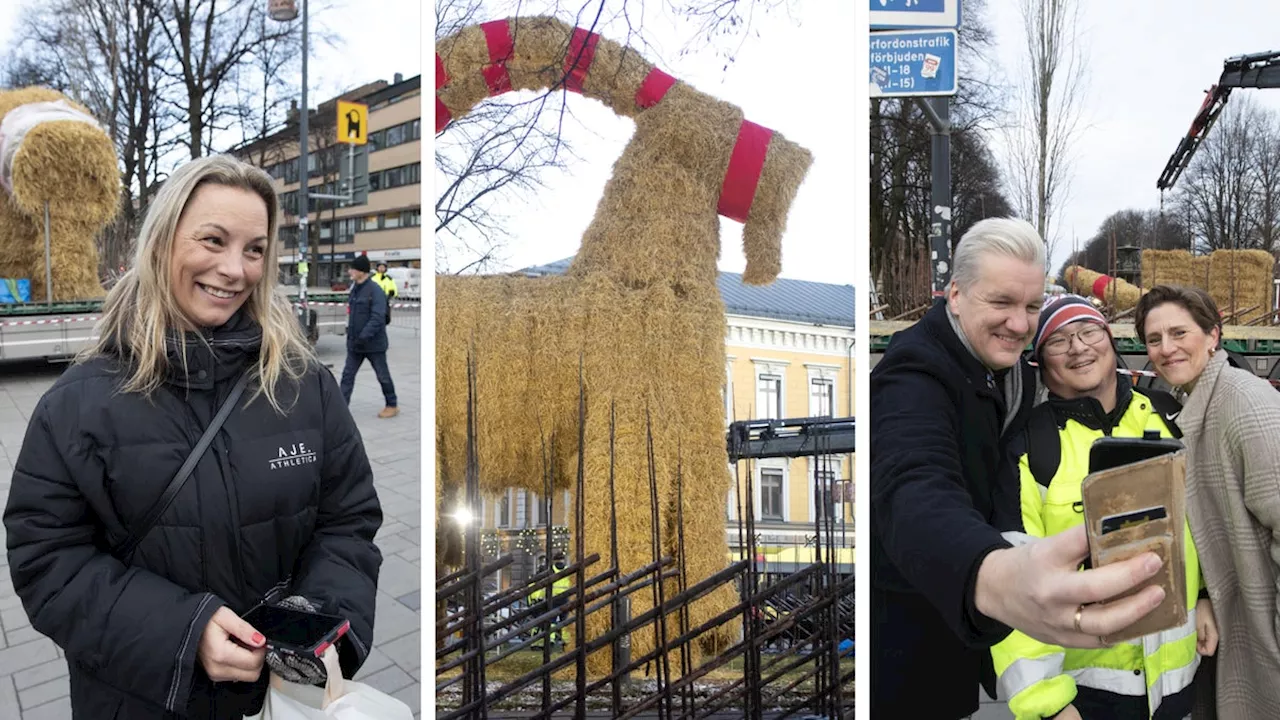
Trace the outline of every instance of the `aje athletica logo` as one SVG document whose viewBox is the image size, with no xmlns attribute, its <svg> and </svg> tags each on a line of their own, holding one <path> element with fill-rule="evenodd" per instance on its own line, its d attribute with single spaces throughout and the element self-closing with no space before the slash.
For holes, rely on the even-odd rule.
<svg viewBox="0 0 1280 720">
<path fill-rule="evenodd" d="M 317 461 L 317 455 L 315 451 L 309 448 L 303 443 L 296 443 L 287 447 L 278 447 L 278 457 L 270 461 L 270 469 L 274 470 L 286 467 L 291 467 L 314 463 Z"/>
</svg>

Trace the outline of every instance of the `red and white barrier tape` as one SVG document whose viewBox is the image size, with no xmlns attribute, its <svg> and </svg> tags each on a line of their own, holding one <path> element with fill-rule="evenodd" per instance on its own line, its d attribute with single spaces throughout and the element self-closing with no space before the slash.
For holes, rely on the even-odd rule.
<svg viewBox="0 0 1280 720">
<path fill-rule="evenodd" d="M 337 306 L 344 307 L 349 303 L 341 302 L 312 302 L 308 301 L 307 306 Z M 422 303 L 392 303 L 388 305 L 392 308 L 420 308 Z M 302 303 L 296 301 L 292 303 L 295 307 L 300 307 Z"/>
<path fill-rule="evenodd" d="M 61 318 L 47 318 L 27 320 L 0 321 L 0 327 L 64 324 L 77 322 L 94 321 L 98 320 L 100 316 L 81 316 L 83 317 Z"/>
</svg>

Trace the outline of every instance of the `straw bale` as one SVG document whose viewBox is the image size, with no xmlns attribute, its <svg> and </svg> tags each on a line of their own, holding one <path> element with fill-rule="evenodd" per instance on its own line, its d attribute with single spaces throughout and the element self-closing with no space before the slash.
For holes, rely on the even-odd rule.
<svg viewBox="0 0 1280 720">
<path fill-rule="evenodd" d="M 1188 250 L 1149 250 L 1142 250 L 1142 289 L 1149 289 L 1157 285 L 1200 286 L 1194 273 L 1193 257 Z"/>
<path fill-rule="evenodd" d="M 1105 291 L 1099 299 L 1106 303 L 1112 304 L 1114 310 L 1121 311 L 1127 310 L 1135 306 L 1142 294 L 1141 290 L 1125 280 L 1113 277 L 1107 284 Z M 1073 292 L 1087 296 L 1094 296 L 1094 283 L 1103 275 L 1080 266 L 1069 266 L 1064 271 L 1064 280 Z M 1113 285 L 1115 291 L 1113 303 Z"/>
<path fill-rule="evenodd" d="M 1231 324 L 1245 324 L 1271 311 L 1272 282 L 1275 259 L 1269 252 L 1261 250 L 1218 250 L 1209 255 L 1208 291 L 1225 317 L 1238 311 L 1249 310 L 1234 318 Z"/>
<path fill-rule="evenodd" d="M 48 202 L 50 215 L 50 252 L 53 281 L 53 300 L 60 301 L 101 298 L 104 294 L 98 278 L 98 253 L 94 237 L 113 218 L 118 208 L 120 185 L 115 153 L 109 136 L 87 124 L 73 121 L 54 121 L 41 124 L 29 131 L 13 161 L 13 192 L 0 196 L 0 276 L 31 278 L 33 298 L 45 298 L 44 206 Z M 63 100 L 85 113 L 85 108 L 51 90 L 42 87 L 0 92 L 0 120 L 12 109 L 29 103 Z"/>
<path fill-rule="evenodd" d="M 466 462 L 467 356 L 475 356 L 480 483 L 487 493 L 517 486 L 541 493 L 545 468 L 552 463 L 556 489 L 574 489 L 578 462 L 579 368 L 585 385 L 586 417 L 582 459 L 586 482 L 582 536 L 587 554 L 599 553 L 605 565 L 610 559 L 610 410 L 616 413 L 612 467 L 618 501 L 619 570 L 625 574 L 653 561 L 655 536 L 662 555 L 685 553 L 687 585 L 695 584 L 728 564 L 723 518 L 729 482 L 722 399 L 726 317 L 716 284 L 719 249 L 719 194 L 743 118 L 741 110 L 678 81 L 658 105 L 638 111 L 633 97 L 650 66 L 631 50 L 601 38 L 584 92 L 635 118 L 636 132 L 617 162 L 571 266 L 564 277 L 437 277 L 437 453 L 442 514 L 457 506 Z M 774 132 L 743 233 L 748 282 L 770 283 L 780 271 L 781 237 L 790 205 L 813 159 L 807 150 Z M 515 88 L 543 87 L 560 81 L 572 28 L 549 18 L 527 18 L 512 23 L 515 53 L 508 67 Z M 474 85 L 489 58 L 482 31 L 469 28 L 436 44 L 451 80 L 437 95 L 457 117 L 488 96 L 483 80 Z M 690 623 L 698 625 L 735 603 L 735 589 L 726 586 L 690 607 Z M 647 426 L 651 421 L 658 516 L 656 528 L 651 515 Z M 587 639 L 597 636 L 610 625 L 606 612 L 589 616 Z M 633 656 L 653 649 L 653 634 L 632 634 Z M 651 594 L 633 594 L 633 616 L 653 607 Z M 607 652 L 588 658 L 593 674 L 609 668 Z M 684 543 L 677 537 L 677 502 L 683 494 Z M 443 544 L 446 562 L 457 562 L 456 537 Z M 732 639 L 725 628 L 706 644 L 723 646 Z M 668 638 L 679 634 L 675 615 L 669 617 Z M 674 581 L 663 588 L 669 598 L 678 591 Z"/>
</svg>

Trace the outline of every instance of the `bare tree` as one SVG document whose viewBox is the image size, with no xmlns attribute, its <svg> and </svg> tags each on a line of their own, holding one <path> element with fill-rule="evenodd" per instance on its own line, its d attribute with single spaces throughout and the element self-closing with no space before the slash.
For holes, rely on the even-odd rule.
<svg viewBox="0 0 1280 720">
<path fill-rule="evenodd" d="M 187 130 L 186 142 L 191 158 L 201 157 L 212 150 L 215 131 L 227 129 L 229 121 L 236 117 L 234 100 L 235 79 L 243 63 L 265 44 L 275 42 L 289 33 L 289 25 L 265 23 L 266 4 L 258 0 L 177 0 L 148 0 L 164 20 L 161 27 L 170 50 L 167 56 L 166 74 L 181 85 L 183 92 L 172 102 L 185 121 Z"/>
<path fill-rule="evenodd" d="M 915 99 L 872 99 L 871 104 L 870 133 L 871 167 L 870 190 L 870 267 L 873 280 L 891 314 L 904 313 L 927 303 L 930 296 L 931 264 L 928 259 L 931 176 L 931 128 Z M 965 5 L 965 29 L 958 38 L 965 58 L 957 84 L 959 91 L 951 100 L 953 244 L 962 236 L 964 230 L 979 218 L 1009 214 L 1009 203 L 1001 189 L 1003 179 L 989 149 L 988 136 L 1000 119 L 1001 93 L 988 59 L 993 38 L 985 23 L 985 2 L 973 0 Z"/>
<path fill-rule="evenodd" d="M 1019 9 L 1023 20 L 1027 53 L 1026 76 L 1018 85 L 1013 123 L 1008 130 L 1010 182 L 1014 206 L 1022 216 L 1035 223 L 1038 233 L 1045 239 L 1049 256 L 1054 253 L 1056 236 L 1053 222 L 1056 212 L 1069 193 L 1071 168 L 1070 150 L 1080 131 L 1086 68 L 1078 34 L 1079 0 L 1019 0 Z"/>
<path fill-rule="evenodd" d="M 1268 158 L 1266 172 L 1274 175 L 1275 137 L 1266 138 L 1262 135 L 1269 117 L 1248 98 L 1241 99 L 1225 110 L 1215 126 L 1214 132 L 1205 139 L 1183 176 L 1174 202 L 1186 215 L 1198 249 L 1204 251 L 1223 249 L 1269 249 L 1270 238 L 1265 239 L 1258 232 L 1260 216 L 1259 198 L 1271 198 L 1271 191 L 1264 192 L 1258 166 L 1259 158 Z"/>
</svg>

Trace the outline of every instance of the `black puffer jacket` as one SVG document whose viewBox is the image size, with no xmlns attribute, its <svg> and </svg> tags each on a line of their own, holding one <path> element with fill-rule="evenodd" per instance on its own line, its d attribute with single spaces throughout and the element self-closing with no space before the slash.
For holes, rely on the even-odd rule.
<svg viewBox="0 0 1280 720">
<path fill-rule="evenodd" d="M 342 667 L 348 678 L 364 662 L 373 638 L 376 584 L 382 556 L 372 540 L 383 519 L 362 440 L 330 372 L 318 366 L 280 395 L 287 414 L 279 416 L 262 396 L 251 399 L 257 385 L 252 383 L 173 503 L 125 563 L 104 550 L 122 541 L 169 483 L 244 369 L 255 367 L 262 333 L 252 321 L 240 316 L 209 334 L 212 352 L 194 335 L 187 335 L 188 365 L 185 373 L 171 342 L 169 379 L 150 398 L 116 392 L 124 376 L 119 358 L 98 358 L 70 368 L 38 402 L 18 458 L 4 518 L 12 580 L 35 629 L 53 639 L 65 652 L 69 663 L 72 704 L 76 719 L 235 718 L 260 711 L 267 673 L 255 684 L 211 683 L 196 657 L 200 637 L 212 615 L 222 604 L 241 615 L 263 599 L 293 593 L 321 602 L 322 610 L 349 618 L 352 631 L 338 644 Z"/>
</svg>

